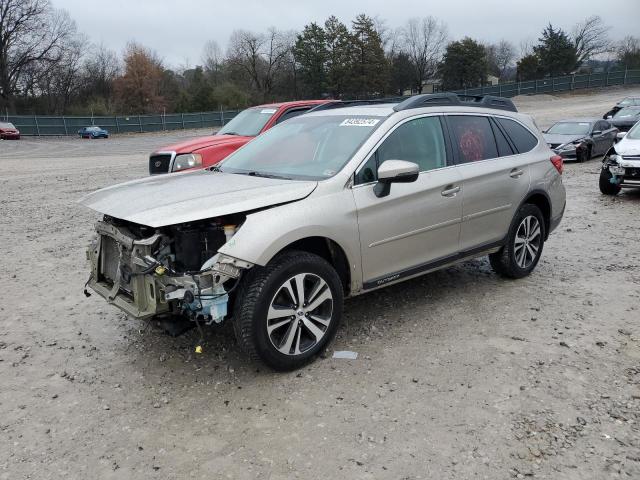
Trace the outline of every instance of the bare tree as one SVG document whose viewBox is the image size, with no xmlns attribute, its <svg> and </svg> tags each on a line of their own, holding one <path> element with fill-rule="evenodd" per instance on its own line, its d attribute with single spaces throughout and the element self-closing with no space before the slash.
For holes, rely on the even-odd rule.
<svg viewBox="0 0 640 480">
<path fill-rule="evenodd" d="M 274 89 L 276 79 L 279 68 L 285 66 L 289 57 L 293 43 L 293 35 L 281 32 L 271 27 L 265 35 L 242 30 L 237 30 L 233 32 L 229 43 L 228 60 L 231 65 L 236 67 L 248 77 L 255 88 L 262 96 L 265 101 Z"/>
<path fill-rule="evenodd" d="M 403 30 L 403 38 L 404 48 L 410 59 L 414 72 L 414 84 L 418 92 L 422 93 L 423 82 L 435 75 L 438 63 L 442 56 L 445 46 L 447 38 L 447 27 L 432 16 L 421 18 L 413 18 L 408 21 Z"/>
<path fill-rule="evenodd" d="M 612 51 L 612 43 L 609 38 L 608 33 L 610 28 L 606 26 L 600 16 L 595 15 L 585 19 L 583 22 L 577 24 L 573 29 L 572 36 L 579 64 L 584 62 L 595 56 Z"/>
<path fill-rule="evenodd" d="M 202 50 L 202 63 L 205 70 L 214 74 L 219 73 L 222 66 L 222 51 L 218 43 L 214 40 L 210 40 L 204 44 L 204 48 Z"/>
<path fill-rule="evenodd" d="M 36 79 L 36 83 L 38 87 L 38 93 L 46 102 L 46 111 L 50 114 L 65 114 L 73 98 L 77 97 L 82 85 L 81 69 L 82 67 L 83 45 L 87 40 L 82 36 L 78 36 L 69 40 L 65 46 L 61 56 L 56 63 L 46 63 L 42 65 Z"/>
<path fill-rule="evenodd" d="M 83 67 L 83 88 L 86 96 L 97 96 L 105 99 L 109 99 L 113 92 L 113 82 L 119 74 L 121 69 L 119 60 L 115 52 L 107 48 L 102 44 L 92 46 L 89 56 L 85 59 Z"/>
<path fill-rule="evenodd" d="M 53 9 L 48 0 L 0 0 L 0 99 L 13 110 L 15 93 L 28 87 L 23 83 L 27 72 L 35 73 L 46 70 L 43 65 L 57 63 L 63 57 L 65 47 L 76 32 L 76 25 L 65 12 Z"/>
<path fill-rule="evenodd" d="M 495 67 L 495 72 L 500 79 L 504 78 L 508 68 L 513 65 L 516 55 L 514 46 L 509 42 L 503 39 L 496 44 L 489 46 L 487 50 L 488 59 L 491 67 Z"/>
</svg>

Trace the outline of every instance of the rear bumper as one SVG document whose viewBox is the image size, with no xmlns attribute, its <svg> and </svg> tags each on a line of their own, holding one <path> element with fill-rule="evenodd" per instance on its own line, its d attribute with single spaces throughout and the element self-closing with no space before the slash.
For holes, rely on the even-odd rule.
<svg viewBox="0 0 640 480">
<path fill-rule="evenodd" d="M 566 207 L 566 201 L 561 211 L 559 215 L 558 215 L 554 218 L 550 219 L 549 232 L 547 233 L 551 234 L 554 230 L 556 230 L 559 225 L 560 224 L 564 214 Z"/>
</svg>

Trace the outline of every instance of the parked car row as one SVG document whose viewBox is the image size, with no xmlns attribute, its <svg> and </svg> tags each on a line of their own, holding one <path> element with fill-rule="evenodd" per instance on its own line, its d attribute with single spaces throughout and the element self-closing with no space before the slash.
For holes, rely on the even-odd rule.
<svg viewBox="0 0 640 480">
<path fill-rule="evenodd" d="M 491 96 L 471 97 L 445 93 L 413 96 L 401 102 L 348 104 L 317 102 L 311 111 L 277 122 L 291 105 L 260 106 L 241 114 L 218 135 L 208 137 L 201 148 L 183 154 L 195 156 L 185 169 L 207 166 L 204 151 L 229 134 L 245 144 L 221 160 L 212 157 L 213 166 L 179 174 L 148 177 L 97 191 L 82 199 L 84 205 L 104 215 L 87 253 L 92 268 L 88 287 L 134 318 L 181 317 L 195 323 L 217 324 L 231 320 L 240 346 L 251 356 L 278 370 L 299 368 L 324 349 L 339 327 L 344 299 L 486 254 L 495 272 L 511 279 L 527 276 L 536 267 L 549 234 L 559 225 L 564 212 L 563 157 L 551 151 L 530 117 L 519 113 L 511 100 Z M 174 171 L 179 152 L 176 148 L 163 170 Z"/>
</svg>

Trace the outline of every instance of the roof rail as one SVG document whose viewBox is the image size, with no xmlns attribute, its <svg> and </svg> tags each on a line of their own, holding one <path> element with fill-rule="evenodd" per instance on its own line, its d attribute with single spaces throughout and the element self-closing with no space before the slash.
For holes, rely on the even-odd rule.
<svg viewBox="0 0 640 480">
<path fill-rule="evenodd" d="M 353 106 L 366 105 L 384 104 L 393 103 L 398 103 L 408 98 L 406 97 L 393 97 L 389 98 L 376 99 L 362 100 L 338 100 L 323 104 L 321 104 L 309 110 L 311 112 L 334 109 L 339 108 L 344 108 Z"/>
<path fill-rule="evenodd" d="M 459 106 L 495 109 L 517 112 L 517 109 L 512 101 L 506 98 L 489 95 L 469 95 L 450 93 L 438 93 L 434 94 L 429 94 L 417 95 L 410 97 L 393 107 L 395 111 L 402 111 L 408 109 L 435 106 Z"/>
</svg>

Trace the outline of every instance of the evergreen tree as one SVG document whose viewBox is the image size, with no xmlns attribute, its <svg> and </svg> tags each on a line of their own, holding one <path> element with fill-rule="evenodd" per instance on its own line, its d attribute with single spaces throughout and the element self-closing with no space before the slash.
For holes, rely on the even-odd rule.
<svg viewBox="0 0 640 480">
<path fill-rule="evenodd" d="M 533 54 L 529 54 L 521 58 L 517 63 L 517 81 L 524 81 L 539 79 L 542 75 L 541 70 L 540 61 L 537 55 Z"/>
<path fill-rule="evenodd" d="M 327 48 L 325 42 L 325 31 L 315 22 L 305 26 L 302 33 L 298 35 L 294 49 L 294 54 L 299 77 L 303 84 L 305 93 L 315 98 L 320 98 L 326 91 L 327 84 L 326 79 Z"/>
<path fill-rule="evenodd" d="M 364 14 L 359 14 L 352 23 L 353 51 L 352 74 L 351 73 L 352 90 L 356 95 L 367 97 L 385 94 L 384 90 L 387 83 L 387 75 L 388 69 L 381 38 L 377 30 L 373 19 Z"/>
<path fill-rule="evenodd" d="M 488 64 L 485 46 L 467 36 L 460 41 L 451 42 L 447 47 L 440 70 L 443 86 L 446 90 L 453 90 L 476 87 L 485 84 L 488 73 Z"/>
<path fill-rule="evenodd" d="M 338 98 L 346 91 L 352 58 L 353 38 L 350 34 L 346 25 L 338 20 L 335 16 L 331 16 L 326 20 L 324 29 L 327 55 L 326 73 L 327 85 L 329 91 L 334 98 Z"/>
<path fill-rule="evenodd" d="M 552 76 L 557 76 L 569 74 L 576 68 L 578 59 L 575 46 L 566 33 L 561 28 L 555 29 L 550 23 L 542 33 L 542 37 L 539 38 L 539 44 L 534 47 L 534 52 L 539 59 L 541 74 Z"/>
<path fill-rule="evenodd" d="M 390 91 L 397 95 L 403 95 L 404 91 L 410 89 L 414 82 L 413 65 L 410 57 L 407 53 L 401 52 L 392 57 L 390 64 Z"/>
</svg>

